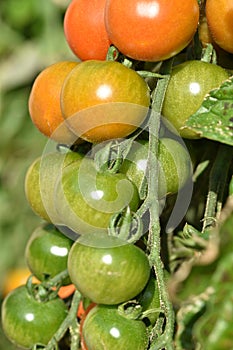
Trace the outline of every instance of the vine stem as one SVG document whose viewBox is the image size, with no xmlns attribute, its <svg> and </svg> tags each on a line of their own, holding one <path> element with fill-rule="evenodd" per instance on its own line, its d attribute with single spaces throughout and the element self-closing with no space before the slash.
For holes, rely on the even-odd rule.
<svg viewBox="0 0 233 350">
<path fill-rule="evenodd" d="M 53 338 L 49 341 L 48 345 L 43 349 L 46 350 L 52 350 L 57 347 L 57 342 L 63 338 L 65 334 L 69 327 L 72 327 L 75 323 L 77 315 L 77 311 L 81 298 L 81 294 L 76 290 L 74 294 L 69 312 L 67 316 L 56 333 L 54 334 Z M 78 343 L 78 339 L 76 339 L 76 344 Z M 77 337 L 77 334 L 74 335 Z"/>
<path fill-rule="evenodd" d="M 229 170 L 233 157 L 231 146 L 226 145 L 222 144 L 219 147 L 218 152 L 210 172 L 209 183 L 209 187 L 204 216 L 203 223 L 202 232 L 211 228 L 214 227 L 219 216 L 222 208 L 222 201 Z"/>
<path fill-rule="evenodd" d="M 164 78 L 158 81 L 155 89 L 152 95 L 152 106 L 151 115 L 149 121 L 149 145 L 148 168 L 148 190 L 147 203 L 150 215 L 150 222 L 148 243 L 149 253 L 149 261 L 155 272 L 157 280 L 160 296 L 161 306 L 164 311 L 164 313 L 166 320 L 164 333 L 158 337 L 153 336 L 153 332 L 156 333 L 156 325 L 152 332 L 152 338 L 156 338 L 152 342 L 150 349 L 162 349 L 173 350 L 174 318 L 174 313 L 173 306 L 170 300 L 165 281 L 163 264 L 161 260 L 160 249 L 161 245 L 160 236 L 161 227 L 160 229 L 159 209 L 158 188 L 159 167 L 158 166 L 158 156 L 158 147 L 161 113 L 164 97 L 170 76 L 164 74 Z M 162 68 L 164 70 L 165 74 L 170 71 L 172 64 L 172 60 L 164 61 Z"/>
</svg>

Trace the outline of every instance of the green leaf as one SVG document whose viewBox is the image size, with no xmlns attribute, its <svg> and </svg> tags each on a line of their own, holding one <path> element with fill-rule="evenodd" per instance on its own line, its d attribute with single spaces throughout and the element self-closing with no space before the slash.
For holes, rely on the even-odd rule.
<svg viewBox="0 0 233 350">
<path fill-rule="evenodd" d="M 220 86 L 220 88 L 212 90 L 205 98 L 201 106 L 196 113 L 190 116 L 190 117 L 186 123 L 187 126 L 198 133 L 202 137 L 203 137 L 230 145 L 233 145 L 233 76 L 232 76 Z"/>
</svg>

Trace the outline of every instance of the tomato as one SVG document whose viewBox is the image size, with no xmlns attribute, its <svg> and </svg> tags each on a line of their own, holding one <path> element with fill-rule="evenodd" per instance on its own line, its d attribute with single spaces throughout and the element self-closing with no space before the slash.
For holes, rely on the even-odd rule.
<svg viewBox="0 0 233 350">
<path fill-rule="evenodd" d="M 142 77 L 133 70 L 118 62 L 108 61 L 89 60 L 81 63 L 69 74 L 64 83 L 61 94 L 61 107 L 63 115 L 72 131 L 78 136 L 90 142 L 100 142 L 108 139 L 125 137 L 137 129 L 143 122 L 147 114 L 150 101 L 150 95 L 148 86 Z"/>
<path fill-rule="evenodd" d="M 94 0 L 90 1 L 82 0 L 72 0 L 70 3 L 66 11 L 64 19 L 64 31 L 65 37 L 71 49 L 77 57 L 83 60 L 96 59 L 101 60 L 105 60 L 110 43 L 105 27 L 104 20 L 104 11 L 106 0 Z"/>
<path fill-rule="evenodd" d="M 55 224 L 60 224 L 60 219 L 57 214 L 54 203 L 54 190 L 58 179 L 61 174 L 62 169 L 73 162 L 79 162 L 82 157 L 79 153 L 73 152 L 68 152 L 67 154 L 63 154 L 58 152 L 50 152 L 52 153 L 45 154 L 37 158 L 29 167 L 26 173 L 25 182 L 25 190 L 26 198 L 30 206 L 35 213 L 42 218 L 48 222 L 51 222 Z"/>
<path fill-rule="evenodd" d="M 191 161 L 187 150 L 181 143 L 174 139 L 168 138 L 161 138 L 159 141 L 158 159 L 159 163 L 159 170 L 160 174 L 159 179 L 159 199 L 170 193 L 175 193 L 183 187 L 191 175 Z M 142 184 L 144 175 L 146 177 L 146 169 L 148 161 L 148 148 L 149 146 L 148 141 L 139 142 L 135 142 L 123 163 L 120 169 L 121 172 L 125 173 L 130 180 L 136 185 L 139 191 Z"/>
<path fill-rule="evenodd" d="M 133 298 L 143 290 L 149 278 L 150 272 L 150 268 L 147 256 L 141 249 L 134 245 L 124 242 L 116 237 L 109 236 L 105 234 L 90 234 L 81 237 L 75 242 L 70 251 L 68 259 L 68 269 L 70 277 L 78 290 L 92 301 L 98 304 L 117 304 Z"/>
<path fill-rule="evenodd" d="M 173 0 L 172 2 L 167 0 L 158 0 L 154 1 L 148 0 L 128 0 L 126 5 L 125 0 L 106 0 L 105 20 L 107 32 L 112 43 L 125 55 L 137 60 L 148 61 L 158 61 L 166 59 L 175 55 L 183 49 L 189 44 L 193 37 L 197 28 L 199 17 L 199 9 L 197 0 Z"/>
<path fill-rule="evenodd" d="M 67 269 L 67 264 L 68 254 L 73 243 L 73 241 L 58 231 L 53 225 L 48 225 L 46 224 L 35 229 L 27 243 L 25 253 L 27 263 L 30 269 L 35 276 L 41 281 L 45 280 L 48 278 L 52 278 L 63 271 Z M 64 280 L 62 284 L 70 284 L 70 280 L 69 277 Z"/>
<path fill-rule="evenodd" d="M 61 180 L 57 184 L 55 201 L 58 214 L 63 224 L 79 234 L 85 234 L 89 232 L 106 232 L 112 215 L 124 209 L 129 205 L 133 212 L 138 208 L 139 204 L 138 192 L 135 186 L 131 181 L 127 179 L 126 175 L 118 173 L 114 174 L 107 172 L 97 172 L 94 163 L 92 159 L 85 158 L 81 163 L 74 163 L 64 169 Z"/>
<path fill-rule="evenodd" d="M 214 41 L 223 49 L 230 53 L 233 53 L 233 5 L 232 1 L 226 0 L 206 0 L 206 19 Z"/>
<path fill-rule="evenodd" d="M 67 75 L 71 72 L 73 68 L 77 66 L 78 62 L 62 61 L 51 65 L 42 70 L 33 83 L 28 102 L 28 107 L 31 119 L 38 130 L 46 136 L 53 139 L 58 142 L 63 143 L 72 144 L 76 139 L 75 135 L 69 130 L 63 118 L 60 103 L 60 94 L 63 83 Z"/>
<path fill-rule="evenodd" d="M 119 314 L 117 307 L 102 305 L 98 305 L 91 309 L 88 313 L 82 327 L 82 336 L 87 350 L 99 350 L 106 349 L 117 350 L 121 349 L 134 350 L 146 350 L 148 343 L 148 336 L 145 324 L 141 321 L 127 318 Z"/>
<path fill-rule="evenodd" d="M 201 105 L 204 98 L 211 90 L 220 86 L 222 82 L 228 78 L 229 76 L 225 69 L 219 66 L 210 63 L 195 60 L 191 61 L 187 61 L 174 67 L 171 74 L 171 78 L 166 91 L 162 111 L 162 115 L 171 122 L 183 138 L 199 138 L 198 134 L 184 126 L 189 117 L 196 112 Z"/>
<path fill-rule="evenodd" d="M 34 344 L 38 343 L 46 345 L 63 322 L 67 315 L 67 308 L 64 302 L 59 297 L 45 302 L 38 302 L 33 296 L 29 294 L 25 286 L 21 286 L 10 292 L 4 300 L 2 306 L 2 325 L 4 332 L 11 342 L 18 346 L 28 349 L 33 347 Z"/>
</svg>

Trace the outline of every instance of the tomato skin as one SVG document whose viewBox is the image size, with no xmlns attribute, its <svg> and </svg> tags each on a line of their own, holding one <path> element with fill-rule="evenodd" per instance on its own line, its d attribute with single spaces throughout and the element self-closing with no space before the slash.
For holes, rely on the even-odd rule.
<svg viewBox="0 0 233 350">
<path fill-rule="evenodd" d="M 233 53 L 233 5 L 232 1 L 226 0 L 206 0 L 206 17 L 208 25 L 212 35 L 213 40 L 223 49 L 229 53 Z"/>
<path fill-rule="evenodd" d="M 106 232 L 112 215 L 122 210 L 129 205 L 132 211 L 136 211 L 139 205 L 139 199 L 136 186 L 123 174 L 118 173 L 114 174 L 106 172 L 97 172 L 93 160 L 85 158 L 80 164 L 76 163 L 64 169 L 62 177 L 56 189 L 56 196 L 55 200 L 57 205 L 57 211 L 63 223 L 72 230 L 82 235 L 92 232 Z"/>
<path fill-rule="evenodd" d="M 69 152 L 65 154 L 57 152 L 52 152 L 43 155 L 34 160 L 27 170 L 25 178 L 25 183 L 24 185 L 26 198 L 31 208 L 34 212 L 37 215 L 48 222 L 55 224 L 60 224 L 60 218 L 58 217 L 54 203 L 54 191 L 57 180 L 61 174 L 63 168 L 74 162 L 79 162 L 82 158 L 81 154 L 74 152 Z"/>
<path fill-rule="evenodd" d="M 187 46 L 194 36 L 198 24 L 199 16 L 199 8 L 196 0 L 178 0 L 172 1 L 161 0 L 154 2 L 147 0 L 129 0 L 126 5 L 125 0 L 106 0 L 105 21 L 107 32 L 112 43 L 125 55 L 137 60 L 148 61 L 158 61 L 166 59 L 175 55 Z"/>
<path fill-rule="evenodd" d="M 128 319 L 120 315 L 116 307 L 111 306 L 97 305 L 89 311 L 83 324 L 82 332 L 82 336 L 86 346 L 86 349 L 91 350 L 99 350 L 106 349 L 117 350 L 121 349 L 134 350 L 146 350 L 148 343 L 148 337 L 146 327 L 142 321 L 136 320 Z"/>
<path fill-rule="evenodd" d="M 160 168 L 158 195 L 160 199 L 168 194 L 172 194 L 178 192 L 185 184 L 191 175 L 191 161 L 187 150 L 178 141 L 171 138 L 161 138 L 159 141 L 158 154 L 159 170 Z M 136 185 L 139 191 L 143 178 L 146 174 L 146 170 L 149 146 L 148 141 L 144 141 L 142 142 L 134 143 L 127 157 L 123 162 L 120 171 L 127 175 L 128 178 Z"/>
<path fill-rule="evenodd" d="M 71 49 L 78 58 L 84 61 L 92 59 L 105 60 L 110 43 L 105 27 L 104 20 L 104 11 L 106 0 L 94 0 L 90 1 L 82 0 L 73 0 L 69 5 L 66 11 L 64 19 L 64 31 L 65 37 Z"/>
<path fill-rule="evenodd" d="M 212 89 L 219 87 L 224 80 L 228 79 L 229 76 L 226 70 L 219 66 L 210 63 L 194 60 L 192 61 L 187 61 L 178 65 L 173 68 L 168 86 L 165 95 L 162 111 L 162 115 L 175 127 L 182 137 L 192 139 L 199 138 L 198 134 L 191 130 L 185 127 L 185 123 L 190 116 L 197 111 L 201 105 L 204 98 Z"/>
<path fill-rule="evenodd" d="M 30 269 L 35 276 L 41 281 L 47 278 L 52 278 L 63 271 L 67 269 L 68 254 L 73 243 L 73 241 L 58 231 L 53 225 L 48 225 L 46 224 L 35 229 L 27 243 L 25 253 L 27 263 Z M 71 283 L 69 277 L 65 278 L 61 284 L 66 285 Z"/>
<path fill-rule="evenodd" d="M 117 238 L 109 236 L 104 234 L 100 235 L 91 234 L 83 237 L 75 242 L 69 254 L 68 261 L 68 269 L 71 280 L 82 294 L 98 304 L 107 304 L 111 305 L 123 302 L 133 298 L 142 291 L 148 281 L 150 273 L 150 268 L 147 256 L 141 249 L 131 244 L 126 244 Z"/>
<path fill-rule="evenodd" d="M 139 298 L 139 302 L 143 309 L 141 310 L 144 312 L 153 309 L 159 309 L 160 307 L 160 300 L 159 291 L 156 279 L 154 276 L 151 276 L 148 283 L 143 291 L 140 295 Z M 153 326 L 158 318 L 159 314 L 159 312 L 154 312 L 150 314 L 149 313 L 147 317 L 152 325 Z"/>
<path fill-rule="evenodd" d="M 25 286 L 21 286 L 10 292 L 4 300 L 2 306 L 2 325 L 4 332 L 12 343 L 26 349 L 32 348 L 33 344 L 40 343 L 46 345 L 56 332 L 67 315 L 67 308 L 64 302 L 59 297 L 46 302 L 39 302 L 34 299 L 34 297 L 29 294 Z"/>
<path fill-rule="evenodd" d="M 92 143 L 99 142 L 110 139 L 125 137 L 137 129 L 143 122 L 148 112 L 148 108 L 150 104 L 150 92 L 147 84 L 143 78 L 133 70 L 118 62 L 93 60 L 82 62 L 68 76 L 63 85 L 61 96 L 61 108 L 65 119 L 74 134 Z"/>
</svg>

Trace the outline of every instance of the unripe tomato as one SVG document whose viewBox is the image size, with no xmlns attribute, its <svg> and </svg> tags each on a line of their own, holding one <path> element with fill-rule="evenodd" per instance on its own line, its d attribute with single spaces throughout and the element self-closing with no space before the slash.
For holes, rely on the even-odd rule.
<svg viewBox="0 0 233 350">
<path fill-rule="evenodd" d="M 67 269 L 68 254 L 73 243 L 73 241 L 58 231 L 53 225 L 48 225 L 46 224 L 35 229 L 27 243 L 25 253 L 26 261 L 32 273 L 41 281 L 46 280 L 46 278 L 52 278 L 63 271 Z M 68 277 L 62 281 L 62 284 L 66 285 L 71 283 L 69 277 Z"/>
<path fill-rule="evenodd" d="M 71 280 L 82 294 L 98 304 L 107 304 L 109 305 L 118 304 L 133 298 L 142 291 L 150 277 L 150 267 L 148 259 L 143 250 L 132 244 L 124 242 L 116 237 L 109 236 L 105 234 L 91 234 L 83 236 L 75 242 L 70 251 L 68 259 L 68 269 Z"/>
<path fill-rule="evenodd" d="M 214 41 L 223 49 L 230 53 L 233 53 L 233 2 L 229 0 L 206 0 L 206 19 Z"/>
<path fill-rule="evenodd" d="M 158 159 L 154 159 L 155 162 L 159 161 L 159 173 L 158 196 L 160 199 L 168 194 L 172 194 L 176 193 L 184 186 L 191 175 L 191 169 L 192 171 L 190 156 L 184 146 L 176 140 L 171 138 L 162 138 L 159 140 L 158 151 Z M 139 191 L 142 184 L 144 175 L 145 177 L 148 160 L 149 146 L 148 141 L 138 142 L 139 143 L 134 143 L 129 153 L 121 166 L 120 171 L 125 174 L 135 184 Z"/>
<path fill-rule="evenodd" d="M 214 64 L 196 60 L 191 61 L 187 61 L 174 67 L 172 71 L 171 76 L 165 95 L 162 111 L 162 115 L 171 122 L 183 138 L 199 138 L 198 134 L 191 130 L 185 127 L 185 123 L 191 115 L 195 113 L 201 105 L 204 98 L 211 90 L 220 86 L 222 82 L 228 78 L 229 76 L 226 70 L 221 67 Z"/>
<path fill-rule="evenodd" d="M 90 1 L 84 0 L 72 0 L 66 11 L 64 19 L 64 31 L 65 37 L 71 49 L 77 57 L 83 60 L 97 59 L 98 60 L 105 60 L 110 43 L 105 27 L 104 20 L 104 11 L 106 0 L 94 0 Z"/>
<path fill-rule="evenodd" d="M 63 224 L 79 234 L 85 234 L 91 232 L 107 232 L 111 216 L 121 211 L 129 206 L 132 211 L 136 211 L 139 205 L 139 200 L 136 186 L 123 174 L 119 173 L 114 174 L 107 172 L 98 172 L 92 159 L 85 158 L 81 163 L 74 163 L 64 169 L 61 179 L 57 184 L 54 199 L 58 215 Z"/>
<path fill-rule="evenodd" d="M 58 297 L 54 299 L 44 302 L 37 301 L 32 295 L 28 293 L 26 286 L 22 286 L 15 289 L 7 295 L 2 304 L 2 325 L 4 332 L 11 342 L 12 342 L 17 346 L 27 349 L 31 349 L 36 343 L 47 345 L 50 339 L 51 339 L 62 323 L 67 315 L 67 308 L 65 303 Z"/>
<path fill-rule="evenodd" d="M 98 305 L 91 309 L 88 313 L 84 321 L 82 329 L 82 337 L 87 350 L 101 350 L 105 349 L 118 350 L 122 349 L 133 350 L 145 350 L 147 347 L 149 339 L 145 324 L 141 321 L 127 318 L 119 314 L 117 307 Z"/>
<path fill-rule="evenodd" d="M 112 43 L 125 55 L 137 60 L 148 61 L 158 61 L 166 59 L 175 55 L 187 46 L 192 39 L 197 28 L 199 17 L 199 9 L 197 0 L 159 0 L 155 1 L 147 0 L 127 0 L 106 0 L 105 21 L 108 35 Z"/>
<path fill-rule="evenodd" d="M 73 162 L 79 162 L 82 158 L 81 154 L 74 152 L 68 152 L 67 154 L 63 154 L 58 152 L 54 152 L 43 155 L 35 160 L 29 167 L 26 173 L 25 182 L 25 194 L 28 202 L 33 211 L 39 216 L 48 222 L 51 222 L 55 224 L 60 224 L 60 219 L 57 214 L 54 201 L 54 192 L 57 181 L 60 176 L 62 172 L 62 169 Z"/>
<path fill-rule="evenodd" d="M 90 142 L 99 142 L 110 139 L 125 137 L 134 131 L 141 125 L 147 114 L 150 101 L 150 95 L 148 87 L 143 78 L 138 75 L 135 71 L 118 62 L 90 60 L 80 63 L 74 71 L 66 79 L 63 86 L 61 96 L 61 106 L 64 117 L 74 133 L 84 139 Z"/>
</svg>

